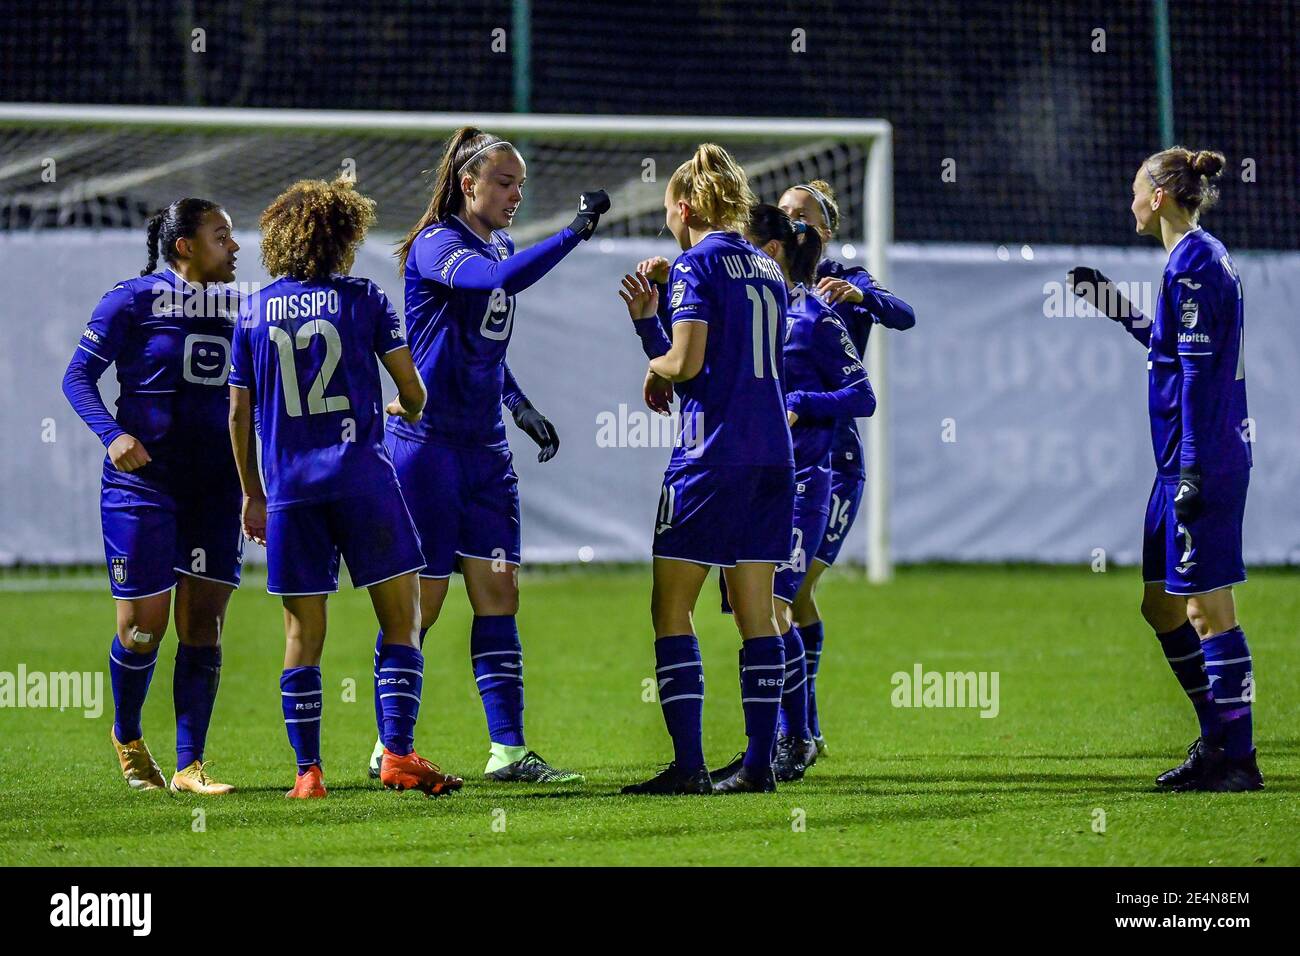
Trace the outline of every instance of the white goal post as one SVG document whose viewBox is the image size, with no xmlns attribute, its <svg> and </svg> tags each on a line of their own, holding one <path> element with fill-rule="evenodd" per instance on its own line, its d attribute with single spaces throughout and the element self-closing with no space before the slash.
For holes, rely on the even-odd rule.
<svg viewBox="0 0 1300 956">
<path fill-rule="evenodd" d="M 580 146 L 585 138 L 604 142 L 647 141 L 691 144 L 706 141 L 790 150 L 805 144 L 848 143 L 866 153 L 860 180 L 846 186 L 861 193 L 862 247 L 856 255 L 883 286 L 888 282 L 887 252 L 893 240 L 892 125 L 883 119 L 837 119 L 575 115 L 569 114 L 433 113 L 192 107 L 110 106 L 0 103 L 0 131 L 78 129 L 146 133 L 201 132 L 231 135 L 230 153 L 245 156 L 239 136 L 255 134 L 341 134 L 389 138 L 444 138 L 461 125 L 478 125 L 508 138 L 566 140 Z M 882 583 L 892 577 L 889 531 L 889 478 L 887 335 L 871 335 L 866 366 L 879 403 L 875 415 L 867 421 L 867 568 L 869 580 Z M 24 172 L 39 157 L 30 154 L 0 156 L 0 179 Z M 149 172 L 126 169 L 115 173 L 114 185 L 137 183 Z M 69 152 L 93 153 L 95 142 L 65 145 Z M 167 174 L 185 161 L 172 159 Z M 138 158 L 142 167 L 157 158 Z"/>
</svg>

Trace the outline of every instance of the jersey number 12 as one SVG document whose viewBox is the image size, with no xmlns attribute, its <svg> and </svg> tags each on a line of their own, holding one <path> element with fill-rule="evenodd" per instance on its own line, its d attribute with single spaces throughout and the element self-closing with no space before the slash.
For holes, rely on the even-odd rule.
<svg viewBox="0 0 1300 956">
<path fill-rule="evenodd" d="M 317 319 L 300 326 L 293 338 L 284 329 L 274 326 L 268 328 L 268 336 L 277 348 L 286 410 L 290 417 L 299 417 L 303 414 L 294 355 L 295 344 L 298 349 L 306 349 L 314 336 L 319 335 L 324 339 L 326 346 L 325 355 L 318 374 L 308 389 L 307 398 L 308 414 L 345 411 L 351 407 L 347 396 L 328 396 L 324 394 L 329 381 L 339 363 L 342 352 L 341 338 L 336 327 L 326 320 Z"/>
</svg>

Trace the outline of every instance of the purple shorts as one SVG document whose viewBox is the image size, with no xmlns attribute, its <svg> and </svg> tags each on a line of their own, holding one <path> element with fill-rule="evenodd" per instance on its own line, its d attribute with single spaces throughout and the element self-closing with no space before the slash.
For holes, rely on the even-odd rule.
<svg viewBox="0 0 1300 956">
<path fill-rule="evenodd" d="M 423 568 L 419 538 L 397 485 L 377 492 L 327 501 L 294 505 L 267 513 L 268 591 L 273 594 L 296 596 L 334 593 L 338 588 L 340 555 L 346 563 L 355 588 L 364 588 Z"/>
<path fill-rule="evenodd" d="M 166 592 L 176 585 L 178 573 L 237 587 L 240 581 L 243 544 L 240 516 L 240 498 L 233 494 L 178 497 L 160 491 L 146 495 L 132 489 L 106 485 L 101 492 L 101 525 L 112 594 L 116 599 L 131 600 Z"/>
<path fill-rule="evenodd" d="M 1172 503 L 1179 483 L 1177 477 L 1156 477 L 1148 504 L 1144 524 L 1143 549 L 1143 582 L 1163 584 L 1167 593 L 1177 595 L 1196 595 L 1244 582 L 1246 578 L 1242 547 L 1242 529 L 1249 477 L 1249 469 L 1240 472 L 1205 476 L 1201 489 L 1202 511 L 1186 525 L 1177 521 Z"/>
<path fill-rule="evenodd" d="M 653 556 L 724 567 L 750 562 L 785 563 L 790 560 L 794 502 L 794 474 L 792 466 L 710 466 L 693 463 L 670 466 L 666 471 L 655 528 Z"/>
<path fill-rule="evenodd" d="M 422 578 L 448 578 L 457 569 L 460 558 L 477 558 L 518 566 L 521 558 L 521 529 L 518 484 L 509 449 L 489 447 L 467 449 L 430 442 L 413 441 L 388 433 L 385 440 L 420 538 L 424 564 Z"/>
</svg>

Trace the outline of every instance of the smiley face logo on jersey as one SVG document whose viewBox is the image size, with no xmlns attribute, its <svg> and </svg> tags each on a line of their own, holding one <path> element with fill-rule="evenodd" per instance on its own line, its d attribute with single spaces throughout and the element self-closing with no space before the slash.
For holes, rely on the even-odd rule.
<svg viewBox="0 0 1300 956">
<path fill-rule="evenodd" d="M 489 297 L 488 305 L 481 322 L 480 332 L 485 338 L 497 341 L 508 340 L 512 330 L 515 301 L 514 296 L 506 296 L 504 289 L 495 289 Z"/>
<path fill-rule="evenodd" d="M 183 348 L 182 369 L 184 380 L 195 384 L 219 386 L 226 384 L 230 363 L 229 342 L 222 337 L 196 334 L 191 334 L 186 337 Z"/>
</svg>

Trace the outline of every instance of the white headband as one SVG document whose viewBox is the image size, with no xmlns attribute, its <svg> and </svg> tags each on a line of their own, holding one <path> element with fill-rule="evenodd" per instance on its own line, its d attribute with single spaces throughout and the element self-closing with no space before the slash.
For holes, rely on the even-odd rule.
<svg viewBox="0 0 1300 956">
<path fill-rule="evenodd" d="M 506 141 L 499 141 L 486 145 L 478 150 L 462 165 L 457 173 L 458 178 L 463 175 L 467 167 L 480 155 L 488 150 L 504 146 L 514 149 L 513 144 Z"/>
<path fill-rule="evenodd" d="M 805 191 L 811 195 L 816 201 L 821 209 L 826 227 L 829 231 L 835 227 L 829 211 L 828 200 L 822 192 L 810 185 L 800 184 L 792 188 Z"/>
</svg>

